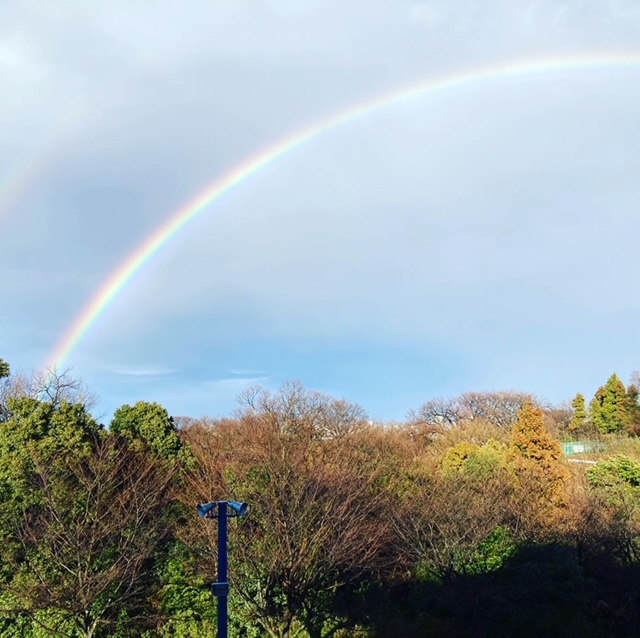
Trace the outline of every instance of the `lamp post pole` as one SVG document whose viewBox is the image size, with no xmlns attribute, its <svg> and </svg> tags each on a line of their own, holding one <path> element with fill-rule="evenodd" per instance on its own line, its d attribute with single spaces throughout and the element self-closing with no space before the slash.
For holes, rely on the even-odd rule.
<svg viewBox="0 0 640 638">
<path fill-rule="evenodd" d="M 218 518 L 218 582 L 211 584 L 212 595 L 218 598 L 217 630 L 217 638 L 228 638 L 228 595 L 229 591 L 228 572 L 227 526 L 229 517 L 243 517 L 247 515 L 248 504 L 235 501 L 212 501 L 214 502 L 200 504 L 196 506 L 199 517 L 208 519 Z"/>
<path fill-rule="evenodd" d="M 228 583 L 228 564 L 227 541 L 227 501 L 220 501 L 218 504 L 218 583 Z M 228 586 L 218 597 L 218 609 L 217 624 L 218 634 L 217 638 L 228 638 Z"/>
</svg>

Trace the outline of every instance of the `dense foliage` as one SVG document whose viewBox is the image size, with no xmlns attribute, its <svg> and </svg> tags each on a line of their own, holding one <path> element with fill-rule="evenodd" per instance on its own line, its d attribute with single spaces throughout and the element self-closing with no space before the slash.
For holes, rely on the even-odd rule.
<svg viewBox="0 0 640 638">
<path fill-rule="evenodd" d="M 91 394 L 66 375 L 11 376 L 9 366 L 0 359 L 0 636 L 203 638 L 215 636 L 216 608 L 207 584 L 215 580 L 217 522 L 196 517 L 195 503 L 230 498 L 250 503 L 250 515 L 229 525 L 231 636 L 247 638 L 434 636 L 640 636 L 640 446 L 634 437 L 640 421 L 636 384 L 626 387 L 614 374 L 589 403 L 578 393 L 570 408 L 546 406 L 530 394 L 510 392 L 467 393 L 451 399 L 431 399 L 411 413 L 405 424 L 372 424 L 361 407 L 288 383 L 275 393 L 258 388 L 244 394 L 234 418 L 172 419 L 160 404 L 140 402 L 119 408 L 107 428 L 96 422 L 90 412 Z M 586 436 L 599 438 L 611 450 L 590 463 L 569 463 L 559 440 Z"/>
</svg>

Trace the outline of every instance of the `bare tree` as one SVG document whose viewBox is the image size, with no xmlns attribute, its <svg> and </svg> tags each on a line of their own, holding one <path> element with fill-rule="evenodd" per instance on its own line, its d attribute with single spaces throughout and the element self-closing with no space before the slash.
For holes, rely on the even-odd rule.
<svg viewBox="0 0 640 638">
<path fill-rule="evenodd" d="M 500 391 L 496 392 L 468 392 L 461 395 L 460 401 L 465 418 L 469 420 L 482 419 L 504 428 L 511 428 L 516 420 L 519 411 L 527 401 L 535 402 L 535 397 L 529 393 L 510 391 Z"/>
<path fill-rule="evenodd" d="M 455 398 L 441 398 L 441 397 L 425 402 L 418 410 L 410 412 L 409 417 L 409 421 L 431 425 L 436 425 L 445 427 L 457 424 L 463 416 L 459 400 Z"/>
<path fill-rule="evenodd" d="M 545 424 L 547 428 L 554 436 L 559 437 L 569 432 L 574 412 L 569 401 L 565 401 L 559 405 L 549 407 L 544 410 L 545 418 Z"/>
<path fill-rule="evenodd" d="M 286 382 L 276 394 L 259 387 L 250 388 L 240 396 L 240 402 L 244 409 L 239 413 L 239 417 L 257 415 L 262 419 L 269 422 L 281 432 L 295 435 L 304 432 L 313 438 L 333 439 L 340 438 L 364 428 L 367 424 L 367 414 L 361 406 L 349 402 L 343 399 L 337 400 L 325 394 L 305 389 L 299 382 Z"/>
<path fill-rule="evenodd" d="M 383 515 L 386 496 L 378 484 L 380 473 L 376 462 L 375 441 L 366 442 L 366 433 L 362 430 L 342 434 L 336 439 L 318 437 L 316 433 L 330 431 L 322 395 L 309 394 L 297 388 L 286 388 L 284 396 L 265 395 L 236 422 L 221 422 L 211 429 L 200 427 L 186 433 L 197 462 L 189 480 L 190 492 L 205 500 L 233 497 L 251 503 L 250 515 L 230 534 L 233 589 L 242 602 L 243 615 L 270 637 L 284 638 L 302 627 L 314 638 L 320 636 L 328 619 L 332 617 L 331 600 L 337 592 L 386 560 L 384 549 L 390 542 L 390 528 Z M 185 542 L 198 544 L 209 556 L 216 548 L 214 526 L 196 520 L 185 532 Z M 335 418 L 341 423 L 345 414 L 338 408 Z"/>
<path fill-rule="evenodd" d="M 517 520 L 512 505 L 512 488 L 506 475 L 498 473 L 481 484 L 464 476 L 444 477 L 436 473 L 416 476 L 411 488 L 405 493 L 402 505 L 394 510 L 395 529 L 399 552 L 404 555 L 410 564 L 421 566 L 443 582 L 448 582 L 457 576 L 474 570 L 485 571 L 489 566 L 481 563 L 483 556 L 480 547 L 500 525 L 515 528 Z"/>
<path fill-rule="evenodd" d="M 9 413 L 7 405 L 9 399 L 27 397 L 51 403 L 54 408 L 58 407 L 62 401 L 75 404 L 83 404 L 87 410 L 91 410 L 97 403 L 97 396 L 87 388 L 81 380 L 72 377 L 70 369 L 59 371 L 55 369 L 31 372 L 30 374 L 19 372 L 0 380 L 0 409 L 4 408 L 4 412 L 7 417 Z"/>
<path fill-rule="evenodd" d="M 532 394 L 512 391 L 500 391 L 498 392 L 467 392 L 452 398 L 438 398 L 428 401 L 415 411 L 410 412 L 409 420 L 417 424 L 436 426 L 442 429 L 446 429 L 459 424 L 474 421 L 485 421 L 506 429 L 510 428 L 516 420 L 517 414 L 527 400 L 536 401 Z"/>
</svg>

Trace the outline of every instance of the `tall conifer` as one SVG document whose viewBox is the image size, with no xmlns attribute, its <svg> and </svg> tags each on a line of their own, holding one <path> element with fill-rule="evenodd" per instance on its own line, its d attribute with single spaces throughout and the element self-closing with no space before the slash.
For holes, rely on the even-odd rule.
<svg viewBox="0 0 640 638">
<path fill-rule="evenodd" d="M 510 458 L 512 465 L 522 480 L 529 485 L 529 489 L 545 502 L 554 506 L 563 505 L 566 501 L 565 483 L 569 477 L 568 472 L 563 462 L 562 448 L 559 443 L 550 433 L 545 426 L 543 409 L 530 402 L 525 402 L 512 429 L 510 444 Z"/>
<path fill-rule="evenodd" d="M 581 429 L 585 424 L 588 417 L 588 413 L 586 407 L 586 403 L 584 395 L 578 392 L 572 402 L 573 414 L 569 428 L 572 432 Z"/>
<path fill-rule="evenodd" d="M 602 433 L 620 433 L 629 425 L 629 401 L 625 385 L 614 372 L 605 385 L 599 388 L 590 404 L 590 416 L 593 423 L 599 428 Z"/>
</svg>

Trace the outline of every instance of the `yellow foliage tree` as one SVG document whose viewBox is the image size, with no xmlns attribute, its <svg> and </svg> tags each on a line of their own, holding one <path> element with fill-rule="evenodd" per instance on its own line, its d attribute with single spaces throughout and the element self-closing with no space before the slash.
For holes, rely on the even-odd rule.
<svg viewBox="0 0 640 638">
<path fill-rule="evenodd" d="M 527 493 L 522 495 L 531 503 L 535 511 L 550 516 L 549 507 L 554 508 L 566 506 L 567 500 L 566 484 L 571 476 L 563 460 L 561 445 L 548 431 L 544 425 L 544 411 L 530 402 L 526 402 L 521 409 L 512 429 L 508 456 L 509 462 L 517 477 L 520 488 Z"/>
<path fill-rule="evenodd" d="M 495 439 L 491 439 L 481 446 L 467 441 L 462 441 L 454 446 L 447 449 L 443 455 L 441 465 L 446 475 L 458 472 L 480 480 L 494 475 L 505 465 L 506 446 Z"/>
</svg>

